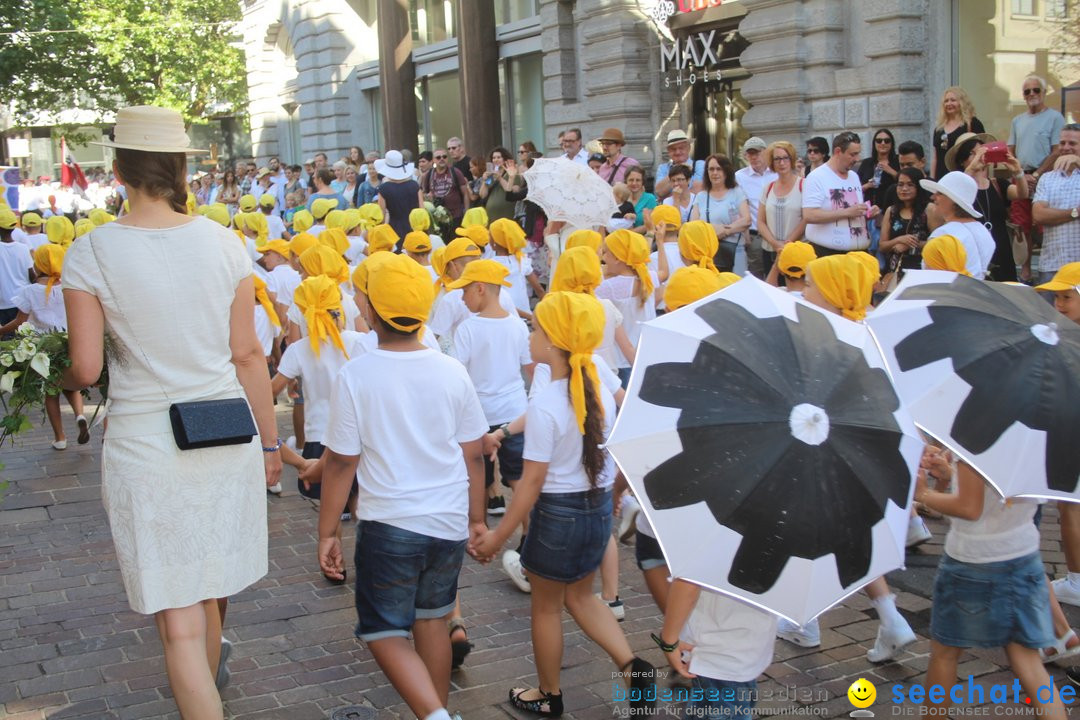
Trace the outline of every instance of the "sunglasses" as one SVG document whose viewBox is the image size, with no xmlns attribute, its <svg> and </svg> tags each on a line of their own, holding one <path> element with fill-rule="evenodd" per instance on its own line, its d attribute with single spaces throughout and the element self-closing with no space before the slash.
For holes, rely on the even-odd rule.
<svg viewBox="0 0 1080 720">
<path fill-rule="evenodd" d="M 887 138 L 875 138 L 875 143 L 878 144 L 891 144 L 891 140 Z"/>
<path fill-rule="evenodd" d="M 442 159 L 446 159 L 448 157 L 444 154 L 440 155 L 435 155 L 434 158 L 436 160 Z"/>
<path fill-rule="evenodd" d="M 1028 97 L 1026 96 L 1033 95 L 1038 95 L 1042 92 L 1041 88 L 1035 87 L 1037 88 L 1029 88 L 1023 89 L 1023 96 Z"/>
</svg>

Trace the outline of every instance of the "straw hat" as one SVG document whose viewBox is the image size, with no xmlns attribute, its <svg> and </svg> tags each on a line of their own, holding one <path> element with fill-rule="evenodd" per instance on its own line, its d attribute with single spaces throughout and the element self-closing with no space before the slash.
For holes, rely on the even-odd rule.
<svg viewBox="0 0 1080 720">
<path fill-rule="evenodd" d="M 376 169 L 379 175 L 391 180 L 402 180 L 412 177 L 415 166 L 411 163 L 405 164 L 401 151 L 395 150 L 390 150 L 386 152 L 384 159 L 375 160 Z"/>
<path fill-rule="evenodd" d="M 921 187 L 931 193 L 941 193 L 950 199 L 959 207 L 974 218 L 979 218 L 983 215 L 973 207 L 978 191 L 978 187 L 974 178 L 962 171 L 953 171 L 948 173 L 937 182 L 927 179 L 920 180 Z"/>
<path fill-rule="evenodd" d="M 983 144 L 996 141 L 996 137 L 988 133 L 976 133 L 968 132 L 961 135 L 947 152 L 944 159 L 945 165 L 948 171 L 960 170 L 964 169 L 957 166 L 956 157 L 961 146 L 968 141 L 972 139 L 976 139 Z"/>
<path fill-rule="evenodd" d="M 192 148 L 181 115 L 175 110 L 153 106 L 132 106 L 119 110 L 113 132 L 113 139 L 92 143 L 101 146 L 150 152 L 195 154 L 208 152 L 207 150 Z"/>
</svg>

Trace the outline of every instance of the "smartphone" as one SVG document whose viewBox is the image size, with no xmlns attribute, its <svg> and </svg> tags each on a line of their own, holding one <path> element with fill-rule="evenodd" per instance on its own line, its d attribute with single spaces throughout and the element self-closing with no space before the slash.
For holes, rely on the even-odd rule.
<svg viewBox="0 0 1080 720">
<path fill-rule="evenodd" d="M 991 164 L 1005 163 L 1007 156 L 1007 146 L 1005 142 L 1001 141 L 996 141 L 984 144 L 985 151 L 984 154 L 984 163 Z"/>
<path fill-rule="evenodd" d="M 493 173 L 498 170 L 498 166 L 494 163 L 488 162 L 486 166 L 488 173 Z"/>
</svg>

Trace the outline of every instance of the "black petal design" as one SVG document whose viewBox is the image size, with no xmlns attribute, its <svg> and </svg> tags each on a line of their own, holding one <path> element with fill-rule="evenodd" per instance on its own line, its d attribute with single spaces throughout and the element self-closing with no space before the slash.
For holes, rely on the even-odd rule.
<svg viewBox="0 0 1080 720">
<path fill-rule="evenodd" d="M 906 371 L 950 357 L 956 374 L 972 387 L 954 419 L 950 435 L 965 449 L 979 455 L 994 445 L 1012 424 L 1018 422 L 1029 428 L 1047 432 L 1045 471 L 1049 488 L 1064 492 L 1075 492 L 1080 482 L 1080 452 L 1076 451 L 1078 410 L 1080 401 L 1080 327 L 1058 313 L 1035 294 L 959 276 L 949 283 L 919 285 L 902 290 L 901 300 L 932 300 L 928 310 L 933 321 L 896 344 L 895 353 L 900 370 Z M 1055 325 L 1059 340 L 1054 346 L 1039 340 L 1031 330 L 1035 324 Z"/>
<path fill-rule="evenodd" d="M 771 589 L 791 556 L 812 559 L 835 553 L 840 582 L 847 588 L 868 573 L 871 557 L 871 528 L 883 517 L 886 501 L 904 505 L 913 475 L 900 451 L 902 432 L 893 415 L 900 403 L 884 370 L 869 367 L 861 349 L 836 339 L 828 320 L 816 310 L 797 304 L 798 323 L 783 317 L 761 319 L 727 299 L 718 299 L 695 310 L 716 332 L 702 341 L 691 363 L 662 363 L 646 368 L 639 396 L 654 405 L 682 408 L 677 425 L 683 451 L 646 474 L 643 482 L 651 504 L 660 511 L 705 502 L 718 522 L 743 536 L 727 579 L 735 586 L 760 594 Z M 831 423 L 827 440 L 812 446 L 793 437 L 789 424 L 792 408 L 805 402 L 824 409 Z"/>
</svg>

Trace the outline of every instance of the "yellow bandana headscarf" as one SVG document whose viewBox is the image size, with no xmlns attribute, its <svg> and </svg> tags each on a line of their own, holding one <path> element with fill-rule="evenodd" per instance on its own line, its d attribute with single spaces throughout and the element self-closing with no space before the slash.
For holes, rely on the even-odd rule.
<svg viewBox="0 0 1080 720">
<path fill-rule="evenodd" d="M 680 254 L 692 264 L 702 268 L 717 271 L 713 260 L 719 248 L 719 241 L 712 224 L 698 220 L 689 222 L 682 226 L 679 232 L 678 243 Z"/>
<path fill-rule="evenodd" d="M 186 207 L 188 215 L 194 215 L 196 212 L 197 204 L 197 200 L 194 194 L 188 192 L 186 199 Z"/>
<path fill-rule="evenodd" d="M 606 246 L 617 259 L 629 266 L 636 272 L 643 288 L 642 297 L 646 296 L 653 291 L 654 287 L 647 265 L 650 259 L 649 245 L 646 239 L 641 235 L 625 229 L 621 229 L 608 234 L 605 240 Z"/>
<path fill-rule="evenodd" d="M 381 207 L 375 203 L 368 203 L 361 205 L 358 209 L 361 219 L 360 225 L 363 230 L 368 230 L 384 222 L 384 214 Z"/>
<path fill-rule="evenodd" d="M 833 255 L 816 259 L 808 264 L 807 269 L 813 284 L 830 304 L 839 309 L 845 318 L 855 321 L 860 321 L 865 318 L 867 308 L 871 301 L 873 287 L 877 279 L 877 273 L 869 268 L 869 264 L 849 255 Z"/>
<path fill-rule="evenodd" d="M 801 241 L 793 241 L 784 245 L 779 254 L 778 265 L 780 272 L 792 278 L 800 278 L 804 276 L 807 265 L 817 257 L 812 244 Z"/>
<path fill-rule="evenodd" d="M 265 215 L 257 211 L 244 214 L 242 222 L 247 229 L 256 232 L 257 236 L 255 239 L 256 247 L 261 247 L 268 241 L 268 224 Z"/>
<path fill-rule="evenodd" d="M 485 247 L 488 244 L 490 237 L 489 231 L 485 226 L 477 224 L 466 227 L 464 225 L 455 230 L 455 234 L 459 237 L 463 237 L 469 239 L 476 245 L 481 248 Z"/>
<path fill-rule="evenodd" d="M 349 269 L 342 256 L 333 249 L 325 245 L 317 244 L 303 252 L 299 257 L 300 264 L 304 271 L 309 277 L 313 276 L 324 275 L 339 284 L 349 280 Z"/>
<path fill-rule="evenodd" d="M 74 227 L 75 238 L 85 235 L 96 227 L 94 223 L 87 218 L 81 218 L 75 222 Z"/>
<path fill-rule="evenodd" d="M 595 392 L 599 393 L 601 387 L 592 355 L 602 341 L 605 324 L 605 313 L 599 301 L 591 295 L 563 291 L 549 293 L 535 306 L 534 315 L 544 332 L 555 346 L 570 353 L 570 394 L 579 432 L 585 434 L 586 409 L 584 377 L 588 376 Z"/>
<path fill-rule="evenodd" d="M 318 242 L 335 250 L 338 254 L 343 255 L 350 247 L 350 243 L 343 228 L 339 226 L 334 227 L 329 227 L 318 235 Z"/>
<path fill-rule="evenodd" d="M 448 286 L 452 281 L 446 274 L 446 270 L 447 264 L 445 258 L 445 246 L 433 250 L 430 257 L 431 266 L 436 271 L 437 279 L 434 285 L 436 292 L 440 289 L 449 290 Z"/>
<path fill-rule="evenodd" d="M 577 247 L 587 247 L 599 254 L 603 239 L 599 232 L 588 229 L 582 229 L 571 233 L 567 239 L 565 247 L 568 250 Z"/>
<path fill-rule="evenodd" d="M 75 228 L 71 221 L 65 216 L 59 215 L 48 218 L 45 223 L 45 230 L 47 238 L 49 242 L 60 245 L 66 248 L 71 244 L 75 237 Z"/>
<path fill-rule="evenodd" d="M 255 291 L 255 301 L 264 308 L 271 323 L 276 327 L 280 328 L 281 324 L 277 314 L 276 309 L 271 301 L 267 292 L 267 285 L 265 281 L 257 275 L 252 274 Z"/>
<path fill-rule="evenodd" d="M 229 213 L 227 206 L 223 204 L 218 203 L 209 206 L 205 206 L 204 216 L 209 219 L 227 228 L 230 222 Z"/>
<path fill-rule="evenodd" d="M 336 228 L 344 228 L 347 218 L 346 211 L 335 209 L 328 212 L 323 223 L 327 229 Z"/>
<path fill-rule="evenodd" d="M 46 285 L 45 294 L 47 300 L 53 287 L 60 280 L 63 261 L 67 249 L 59 244 L 47 243 L 35 249 L 33 255 L 34 266 L 37 272 L 49 278 Z"/>
<path fill-rule="evenodd" d="M 719 273 L 696 265 L 678 268 L 668 280 L 664 290 L 664 302 L 669 312 L 677 310 L 722 289 L 723 283 Z"/>
<path fill-rule="evenodd" d="M 313 352 L 319 357 L 322 342 L 328 339 L 348 358 L 340 333 L 338 323 L 330 313 L 335 310 L 340 317 L 344 315 L 340 290 L 336 282 L 328 277 L 320 275 L 310 277 L 302 281 L 294 293 L 294 301 L 303 314 Z"/>
<path fill-rule="evenodd" d="M 103 209 L 97 208 L 90 211 L 88 216 L 95 226 L 100 226 L 116 219 L 115 217 Z"/>
<path fill-rule="evenodd" d="M 366 252 L 369 257 L 375 253 L 385 251 L 392 252 L 395 246 L 400 239 L 398 235 L 390 225 L 383 224 L 377 225 L 368 231 L 366 240 L 368 244 Z"/>
<path fill-rule="evenodd" d="M 464 213 L 461 223 L 461 228 L 467 228 L 475 226 L 479 226 L 486 227 L 489 223 L 488 215 L 485 208 L 481 206 L 471 208 Z"/>
<path fill-rule="evenodd" d="M 404 255 L 386 254 L 386 258 L 380 258 L 377 265 L 370 273 L 368 298 L 373 310 L 383 322 L 396 329 L 406 332 L 417 331 L 416 339 L 421 341 L 434 298 L 434 292 L 430 284 L 430 276 L 426 268 Z"/>
<path fill-rule="evenodd" d="M 564 251 L 559 258 L 554 275 L 550 282 L 549 292 L 565 291 L 592 294 L 602 281 L 601 265 L 597 253 L 588 246 L 581 245 Z"/>
<path fill-rule="evenodd" d="M 489 229 L 492 240 L 497 244 L 504 248 L 517 259 L 519 263 L 523 262 L 523 250 L 526 245 L 526 236 L 524 231 L 518 223 L 510 219 L 501 218 L 492 222 Z"/>
<path fill-rule="evenodd" d="M 410 211 L 408 218 L 410 226 L 413 231 L 425 232 L 431 228 L 431 216 L 425 208 L 421 207 Z"/>
<path fill-rule="evenodd" d="M 950 271 L 970 276 L 970 272 L 966 268 L 967 256 L 966 250 L 963 245 L 956 237 L 949 235 L 942 235 L 929 240 L 923 248 L 922 253 L 923 265 L 928 269 Z"/>
<path fill-rule="evenodd" d="M 319 240 L 309 233 L 305 232 L 301 232 L 294 235 L 289 242 L 290 251 L 294 256 L 298 257 L 307 250 L 319 244 Z"/>
<path fill-rule="evenodd" d="M 667 225 L 666 230 L 679 229 L 682 223 L 681 214 L 677 208 L 671 205 L 665 205 L 661 204 L 652 209 L 651 214 L 651 220 L 654 226 L 663 223 Z"/>
<path fill-rule="evenodd" d="M 303 233 L 310 229 L 314 224 L 314 219 L 310 212 L 305 209 L 300 209 L 295 212 L 292 219 L 293 230 L 297 233 Z"/>
<path fill-rule="evenodd" d="M 345 216 L 343 228 L 347 233 L 352 231 L 363 222 L 363 218 L 359 210 L 355 208 L 350 208 L 345 211 Z"/>
</svg>

